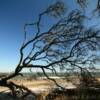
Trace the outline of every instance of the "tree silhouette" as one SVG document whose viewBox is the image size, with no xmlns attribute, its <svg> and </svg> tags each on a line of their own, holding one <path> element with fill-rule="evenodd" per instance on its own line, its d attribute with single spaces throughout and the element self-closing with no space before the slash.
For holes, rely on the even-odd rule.
<svg viewBox="0 0 100 100">
<path fill-rule="evenodd" d="M 59 86 L 55 80 L 51 78 L 47 75 L 47 71 L 49 70 L 56 75 L 59 69 L 62 70 L 67 73 L 67 72 L 72 71 L 72 72 L 77 71 L 78 74 L 84 70 L 85 70 L 89 71 L 91 66 L 91 68 L 95 67 L 95 63 L 98 59 L 97 55 L 96 54 L 100 49 L 100 30 L 99 30 L 95 28 L 94 27 L 90 28 L 85 27 L 84 21 L 88 19 L 82 11 L 77 9 L 72 10 L 69 14 L 65 15 L 66 9 L 63 2 L 57 2 L 46 9 L 46 10 L 39 14 L 37 21 L 33 23 L 29 23 L 25 24 L 24 29 L 24 40 L 22 45 L 20 49 L 20 59 L 18 64 L 15 70 L 15 72 L 7 76 L 0 79 L 0 86 L 4 86 L 9 88 L 12 90 L 12 94 L 15 96 L 19 96 L 19 94 L 17 94 L 17 91 L 20 91 L 21 97 L 23 97 L 31 93 L 35 94 L 25 87 L 21 86 L 9 81 L 11 79 L 19 75 L 23 76 L 22 75 L 21 73 L 22 69 L 27 68 L 36 68 L 40 69 L 47 78 L 55 82 L 56 85 Z M 56 18 L 54 23 L 47 27 L 49 28 L 45 30 L 43 30 L 43 26 L 45 26 L 46 25 L 42 25 L 43 19 L 49 16 L 50 19 L 52 16 Z M 35 31 L 36 31 L 31 38 L 28 38 L 28 34 L 27 33 L 28 27 L 35 27 Z M 83 9 L 86 5 L 86 1 L 88 0 L 77 0 L 77 2 Z M 98 4 L 96 9 L 95 11 L 99 10 L 99 3 L 100 1 L 98 0 Z"/>
</svg>

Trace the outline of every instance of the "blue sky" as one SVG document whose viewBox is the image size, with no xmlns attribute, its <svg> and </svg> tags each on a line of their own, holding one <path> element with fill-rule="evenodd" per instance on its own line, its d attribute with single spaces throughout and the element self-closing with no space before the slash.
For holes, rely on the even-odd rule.
<svg viewBox="0 0 100 100">
<path fill-rule="evenodd" d="M 18 64 L 19 58 L 19 49 L 23 40 L 23 27 L 25 23 L 33 21 L 37 16 L 40 11 L 46 7 L 51 3 L 55 1 L 53 0 L 42 0 L 44 1 L 40 0 L 0 0 L 0 72 L 11 71 L 13 71 L 16 66 L 17 62 Z"/>
<path fill-rule="evenodd" d="M 0 72 L 4 72 L 6 71 L 11 72 L 9 71 L 14 71 L 14 69 L 19 60 L 19 49 L 23 40 L 23 27 L 25 23 L 29 22 L 34 21 L 37 16 L 39 13 L 40 12 L 51 4 L 57 0 L 0 0 Z"/>
<path fill-rule="evenodd" d="M 44 0 L 44 2 L 45 3 L 39 2 L 43 0 L 0 0 L 0 69 L 1 73 L 3 71 L 13 71 L 15 67 L 18 62 L 19 58 L 19 49 L 21 45 L 23 38 L 23 28 L 24 24 L 33 20 L 41 9 L 42 8 L 49 4 L 50 3 L 46 1 L 48 0 Z"/>
<path fill-rule="evenodd" d="M 51 4 L 58 0 L 0 0 L 0 72 L 4 72 L 8 71 L 9 72 L 14 71 L 14 69 L 16 66 L 19 60 L 19 49 L 23 40 L 23 27 L 25 23 L 33 21 L 36 19 L 38 14 Z M 73 2 L 73 0 L 67 0 L 69 1 L 66 4 L 68 7 L 71 6 L 71 9 L 76 7 L 76 6 Z"/>
</svg>

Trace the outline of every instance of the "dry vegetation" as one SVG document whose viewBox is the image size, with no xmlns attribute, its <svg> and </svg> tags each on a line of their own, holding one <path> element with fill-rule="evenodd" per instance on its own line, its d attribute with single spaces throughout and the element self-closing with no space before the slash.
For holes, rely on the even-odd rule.
<svg viewBox="0 0 100 100">
<path fill-rule="evenodd" d="M 31 90 L 37 94 L 37 98 L 39 98 L 36 100 L 45 100 L 46 97 L 52 90 L 53 89 L 57 86 L 54 84 L 55 83 L 51 81 L 46 79 L 36 79 L 38 80 L 33 79 L 29 80 L 31 79 L 11 79 L 13 80 L 9 80 L 15 83 L 20 85 L 24 85 L 24 86 L 29 88 Z M 56 79 L 57 82 L 62 86 L 66 86 L 67 88 L 74 87 L 74 85 L 73 85 L 69 82 L 68 81 L 66 85 L 66 80 L 60 79 Z M 0 91 L 1 93 L 4 92 L 6 92 L 4 93 L 11 91 L 9 89 L 4 87 L 0 87 Z M 0 98 L 0 100 L 4 100 L 2 99 Z M 31 99 L 26 99 L 29 100 Z"/>
<path fill-rule="evenodd" d="M 39 92 L 43 91 L 47 91 L 55 87 L 57 86 L 55 85 L 54 82 L 51 81 L 46 79 L 38 79 L 36 80 L 32 79 L 34 80 L 27 79 L 23 79 L 19 80 L 21 79 L 14 80 L 16 79 L 11 79 L 13 80 L 9 80 L 20 85 L 23 85 L 27 87 L 35 92 L 37 92 L 41 91 Z M 69 82 L 66 80 L 60 79 L 56 79 L 57 83 L 61 85 L 62 86 L 66 86 L 68 88 L 74 87 L 74 85 L 70 82 Z M 8 90 L 8 89 L 4 87 L 0 87 L 0 91 L 3 91 Z M 66 82 L 67 82 L 67 83 L 66 84 Z"/>
<path fill-rule="evenodd" d="M 38 80 L 33 79 L 29 80 L 31 79 L 11 79 L 13 80 L 9 80 L 17 84 L 23 85 L 27 87 L 37 94 L 37 99 L 35 100 L 81 100 L 77 98 L 78 93 L 77 95 L 76 92 L 80 92 L 78 90 L 76 91 L 77 90 L 73 91 L 73 90 L 71 91 L 70 89 L 75 87 L 75 85 L 74 85 L 70 82 L 69 82 L 66 80 L 60 79 L 56 79 L 56 80 L 61 86 L 65 86 L 69 89 L 66 93 L 66 91 L 61 92 L 63 91 L 54 89 L 56 86 L 52 81 L 45 79 L 36 79 Z M 0 91 L 1 93 L 5 91 L 5 93 L 9 91 L 9 90 L 8 88 L 0 87 Z M 33 97 L 29 96 L 26 100 L 34 100 Z M 73 81 L 75 82 L 75 80 L 77 84 L 79 83 L 77 79 L 74 78 L 76 77 L 73 77 Z M 0 95 L 0 100 L 6 100 L 6 99 L 2 99 Z M 11 99 L 9 98 L 9 100 L 14 100 L 16 99 Z M 98 99 L 93 99 L 94 100 L 100 100 Z M 100 80 L 100 78 L 96 78 L 99 80 Z M 72 92 L 70 95 L 70 91 Z M 87 99 L 87 100 L 91 100 L 91 99 Z M 69 90 L 69 94 L 68 92 Z M 7 96 L 9 97 L 9 95 Z M 82 100 L 84 100 L 83 98 Z M 5 98 L 5 95 L 4 96 Z M 8 97 L 7 99 L 8 100 Z"/>
</svg>

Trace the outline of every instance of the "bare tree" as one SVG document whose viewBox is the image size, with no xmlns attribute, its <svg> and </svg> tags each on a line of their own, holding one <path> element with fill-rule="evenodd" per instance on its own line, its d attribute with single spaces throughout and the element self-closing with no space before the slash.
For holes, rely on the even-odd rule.
<svg viewBox="0 0 100 100">
<path fill-rule="evenodd" d="M 70 71 L 76 71 L 79 73 L 83 71 L 84 70 L 88 70 L 88 72 L 91 66 L 91 68 L 95 67 L 95 61 L 99 60 L 98 59 L 96 52 L 98 52 L 99 49 L 100 51 L 100 30 L 93 28 L 86 28 L 84 22 L 84 20 L 88 20 L 88 19 L 81 11 L 77 9 L 70 12 L 69 14 L 65 15 L 64 15 L 66 10 L 63 2 L 58 2 L 48 7 L 46 10 L 39 14 L 38 19 L 37 21 L 33 23 L 29 23 L 25 24 L 24 29 L 24 40 L 22 45 L 20 49 L 20 59 L 18 64 L 15 70 L 15 72 L 7 76 L 0 79 L 0 86 L 4 86 L 10 88 L 12 91 L 13 95 L 14 95 L 18 96 L 17 91 L 21 91 L 23 95 L 24 90 L 29 92 L 25 92 L 24 96 L 25 96 L 29 93 L 31 93 L 31 91 L 25 87 L 24 86 L 20 86 L 14 83 L 9 81 L 11 79 L 19 75 L 23 75 L 21 73 L 22 69 L 27 68 L 36 68 L 40 69 L 47 78 L 55 82 L 56 85 L 59 86 L 55 80 L 51 78 L 47 75 L 47 71 L 49 70 L 56 75 L 57 75 L 57 72 L 59 69 L 65 71 L 63 72 Z M 43 27 L 42 22 L 43 20 L 46 16 L 50 18 L 53 16 L 54 17 L 56 17 L 55 22 L 50 25 L 46 30 L 43 30 Z M 28 38 L 28 34 L 27 33 L 28 27 L 35 27 L 35 32 L 31 38 Z M 77 1 L 81 6 L 85 5 L 85 1 L 87 0 L 77 0 Z M 59 18 L 58 19 L 59 16 L 63 16 Z"/>
</svg>

